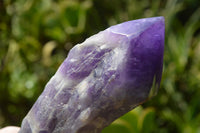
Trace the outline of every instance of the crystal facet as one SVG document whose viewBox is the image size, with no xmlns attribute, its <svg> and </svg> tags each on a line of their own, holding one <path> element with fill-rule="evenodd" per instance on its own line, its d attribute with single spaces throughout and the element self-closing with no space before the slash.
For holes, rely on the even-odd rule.
<svg viewBox="0 0 200 133">
<path fill-rule="evenodd" d="M 104 127 L 108 125 L 117 118 L 126 113 L 138 105 L 146 101 L 158 88 L 161 80 L 163 59 L 164 43 L 164 17 L 153 17 L 125 22 L 111 27 L 94 35 L 72 48 L 64 62 L 61 65 L 56 73 L 47 84 L 43 92 L 27 115 L 24 119 L 19 133 L 99 133 Z"/>
</svg>

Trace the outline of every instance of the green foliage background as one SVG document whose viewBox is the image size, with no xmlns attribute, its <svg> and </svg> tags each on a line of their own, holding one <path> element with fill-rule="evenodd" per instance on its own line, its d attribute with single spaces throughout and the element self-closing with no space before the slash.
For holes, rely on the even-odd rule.
<svg viewBox="0 0 200 133">
<path fill-rule="evenodd" d="M 112 25 L 126 21 L 145 17 L 164 16 L 166 21 L 166 32 L 163 76 L 161 86 L 158 95 L 146 103 L 113 122 L 113 124 L 103 130 L 103 133 L 166 133 L 170 132 L 193 133 L 200 133 L 200 38 L 200 0 L 117 0 L 1 0 L 0 3 L 0 128 L 9 125 L 15 125 L 20 126 L 21 121 L 42 91 L 45 85 L 66 57 L 69 50 L 76 44 L 82 42 L 88 37 Z"/>
</svg>

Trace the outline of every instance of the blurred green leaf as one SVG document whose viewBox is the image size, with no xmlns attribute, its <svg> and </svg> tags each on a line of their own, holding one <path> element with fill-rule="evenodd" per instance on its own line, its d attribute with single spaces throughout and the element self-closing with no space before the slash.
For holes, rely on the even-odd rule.
<svg viewBox="0 0 200 133">
<path fill-rule="evenodd" d="M 113 122 L 113 124 L 103 130 L 102 133 L 131 133 L 130 129 L 129 125 L 130 127 L 129 123 L 125 122 L 127 121 L 119 120 L 115 120 L 117 121 Z"/>
<path fill-rule="evenodd" d="M 150 133 L 154 131 L 156 126 L 154 121 L 155 119 L 155 113 L 153 109 L 149 108 L 145 109 L 143 113 L 140 117 L 139 123 L 140 131 L 140 132 L 145 133 Z"/>
<path fill-rule="evenodd" d="M 129 133 L 150 133 L 155 131 L 155 125 L 156 127 L 154 120 L 155 122 L 155 113 L 153 109 L 152 108 L 148 108 L 144 109 L 140 106 L 126 114 L 113 122 L 110 126 L 106 127 L 102 132 L 103 133 L 113 132 L 114 133 L 120 133 L 124 132 Z M 118 130 L 119 127 L 122 130 Z M 126 128 L 126 132 L 125 130 Z"/>
</svg>

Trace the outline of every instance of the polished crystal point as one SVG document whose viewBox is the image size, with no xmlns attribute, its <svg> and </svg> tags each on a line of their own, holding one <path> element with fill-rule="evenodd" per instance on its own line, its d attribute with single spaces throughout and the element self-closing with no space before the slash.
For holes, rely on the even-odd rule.
<svg viewBox="0 0 200 133">
<path fill-rule="evenodd" d="M 156 93 L 161 80 L 163 60 L 164 40 L 164 17 L 154 17 L 152 18 L 145 18 L 126 22 L 113 26 L 90 37 L 80 44 L 78 44 L 72 48 L 67 57 L 56 73 L 47 84 L 43 92 L 27 115 L 24 119 L 19 133 L 99 133 L 105 127 L 117 118 L 131 110 L 138 105 L 144 102 Z"/>
</svg>

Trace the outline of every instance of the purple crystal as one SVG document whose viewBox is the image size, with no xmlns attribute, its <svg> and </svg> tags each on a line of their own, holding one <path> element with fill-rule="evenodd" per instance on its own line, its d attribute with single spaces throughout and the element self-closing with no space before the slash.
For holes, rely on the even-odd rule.
<svg viewBox="0 0 200 133">
<path fill-rule="evenodd" d="M 164 17 L 153 17 L 125 22 L 111 27 L 87 39 L 82 43 L 77 45 L 71 49 L 68 56 L 59 68 L 55 75 L 50 80 L 47 84 L 43 92 L 27 115 L 24 119 L 19 133 L 99 133 L 104 127 L 108 125 L 117 118 L 126 113 L 138 105 L 146 101 L 158 88 L 161 80 L 164 44 Z"/>
</svg>

